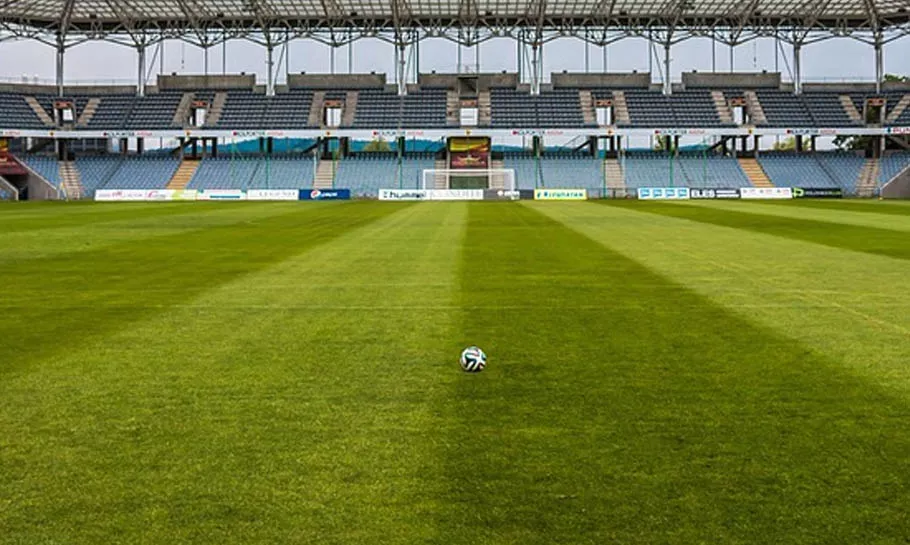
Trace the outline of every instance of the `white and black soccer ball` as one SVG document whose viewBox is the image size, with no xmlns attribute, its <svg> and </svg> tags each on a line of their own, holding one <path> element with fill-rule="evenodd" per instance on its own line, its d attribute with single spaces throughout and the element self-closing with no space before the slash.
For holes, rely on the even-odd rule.
<svg viewBox="0 0 910 545">
<path fill-rule="evenodd" d="M 485 368 L 487 360 L 486 354 L 478 347 L 472 346 L 463 350 L 461 354 L 460 361 L 461 367 L 465 372 L 474 373 L 480 372 Z"/>
</svg>

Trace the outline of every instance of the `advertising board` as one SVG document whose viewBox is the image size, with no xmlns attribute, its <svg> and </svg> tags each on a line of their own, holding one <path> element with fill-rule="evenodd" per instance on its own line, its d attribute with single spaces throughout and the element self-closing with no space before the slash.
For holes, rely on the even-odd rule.
<svg viewBox="0 0 910 545">
<path fill-rule="evenodd" d="M 534 194 L 534 200 L 587 200 L 587 189 L 535 189 Z"/>
<path fill-rule="evenodd" d="M 198 191 L 196 200 L 205 201 L 229 201 L 246 200 L 246 193 L 241 190 L 223 190 L 212 189 L 208 190 L 202 190 Z"/>
<path fill-rule="evenodd" d="M 268 189 L 264 190 L 247 190 L 247 200 L 254 201 L 297 201 L 299 198 L 299 190 L 293 189 Z"/>
<path fill-rule="evenodd" d="M 690 188 L 690 199 L 740 199 L 740 193 L 739 189 L 700 189 Z"/>
<path fill-rule="evenodd" d="M 758 188 L 754 187 L 752 188 L 740 188 L 740 194 L 742 199 L 789 199 L 793 198 L 793 193 L 791 188 L 773 187 Z"/>
<path fill-rule="evenodd" d="M 826 187 L 827 188 L 792 188 L 792 194 L 793 198 L 843 198 L 844 194 L 843 189 Z"/>
<path fill-rule="evenodd" d="M 679 187 L 652 187 L 650 188 L 639 188 L 637 192 L 638 199 L 643 200 L 687 200 L 691 197 L 689 188 Z"/>
<path fill-rule="evenodd" d="M 347 200 L 351 199 L 351 193 L 349 189 L 304 189 L 299 191 L 299 200 Z"/>
</svg>

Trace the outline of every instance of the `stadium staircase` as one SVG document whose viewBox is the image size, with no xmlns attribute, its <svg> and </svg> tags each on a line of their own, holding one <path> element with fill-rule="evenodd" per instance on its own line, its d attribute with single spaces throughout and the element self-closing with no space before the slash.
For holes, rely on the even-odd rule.
<svg viewBox="0 0 910 545">
<path fill-rule="evenodd" d="M 628 107 L 624 91 L 613 91 L 614 124 L 627 125 L 631 123 Z"/>
<path fill-rule="evenodd" d="M 626 189 L 624 178 L 624 174 L 622 166 L 618 159 L 606 159 L 604 162 L 604 172 L 607 189 L 612 189 L 617 190 L 622 189 Z"/>
<path fill-rule="evenodd" d="M 734 124 L 734 119 L 730 107 L 723 92 L 718 90 L 716 90 L 711 92 L 712 98 L 720 121 L 725 124 Z"/>
<path fill-rule="evenodd" d="M 42 123 L 46 126 L 51 127 L 55 127 L 56 125 L 54 121 L 34 96 L 28 96 L 24 98 L 28 104 Z"/>
<path fill-rule="evenodd" d="M 172 190 L 183 190 L 188 186 L 200 165 L 200 161 L 195 159 L 184 159 L 168 183 L 166 188 Z"/>
<path fill-rule="evenodd" d="M 492 126 L 492 107 L 491 92 L 488 90 L 478 92 L 478 126 Z"/>
<path fill-rule="evenodd" d="M 895 106 L 888 114 L 886 118 L 886 123 L 890 124 L 896 122 L 899 117 L 903 114 L 907 107 L 910 107 L 910 94 L 904 94 L 901 99 Z"/>
<path fill-rule="evenodd" d="M 448 90 L 446 100 L 446 124 L 450 127 L 456 127 L 460 126 L 460 103 L 457 91 L 452 90 Z"/>
<path fill-rule="evenodd" d="M 308 126 L 313 127 L 323 127 L 323 116 L 325 96 L 325 91 L 315 91 L 313 94 L 310 110 L 308 116 Z"/>
<path fill-rule="evenodd" d="M 211 108 L 207 113 L 205 126 L 212 127 L 218 125 L 218 124 L 223 113 L 228 96 L 226 92 L 219 92 L 215 94 Z"/>
<path fill-rule="evenodd" d="M 77 121 L 77 127 L 86 128 L 94 116 L 101 102 L 100 98 L 95 97 L 90 99 L 89 100 L 81 113 Z"/>
<path fill-rule="evenodd" d="M 340 164 L 340 158 L 336 163 L 329 159 L 324 159 L 319 162 L 313 183 L 313 189 L 331 189 L 334 187 L 334 183 L 337 168 Z"/>
<path fill-rule="evenodd" d="M 579 91 L 579 99 L 584 123 L 589 126 L 593 126 L 597 124 L 596 113 L 594 106 L 594 101 L 592 91 L 584 89 Z"/>
<path fill-rule="evenodd" d="M 881 169 L 881 164 L 879 160 L 872 158 L 868 158 L 865 162 L 860 173 L 856 186 L 857 196 L 864 197 L 871 197 L 875 195 L 878 185 Z"/>
<path fill-rule="evenodd" d="M 357 109 L 359 93 L 356 91 L 346 91 L 345 100 L 341 123 L 342 126 L 348 127 L 353 126 Z"/>
<path fill-rule="evenodd" d="M 851 97 L 847 95 L 840 95 L 839 98 L 841 104 L 848 117 L 853 121 L 857 123 L 862 123 L 862 116 L 856 107 Z"/>
<path fill-rule="evenodd" d="M 61 183 L 62 188 L 68 200 L 74 200 L 82 198 L 84 191 L 81 181 L 81 177 L 77 167 L 74 162 L 66 161 L 60 161 L 58 166 Z"/>
<path fill-rule="evenodd" d="M 748 90 L 743 93 L 753 125 L 767 124 L 767 117 L 755 91 Z"/>
<path fill-rule="evenodd" d="M 754 187 L 763 188 L 775 187 L 756 159 L 752 158 L 740 158 L 738 161 L 740 167 Z"/>
<path fill-rule="evenodd" d="M 187 92 L 182 95 L 182 96 L 174 115 L 172 119 L 172 126 L 179 127 L 184 127 L 189 116 L 191 106 L 195 97 L 195 93 Z"/>
</svg>

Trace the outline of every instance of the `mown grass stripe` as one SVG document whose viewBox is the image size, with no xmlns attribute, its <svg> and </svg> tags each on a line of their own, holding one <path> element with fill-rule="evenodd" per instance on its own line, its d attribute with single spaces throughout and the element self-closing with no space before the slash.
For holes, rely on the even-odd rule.
<svg viewBox="0 0 910 545">
<path fill-rule="evenodd" d="M 615 201 L 602 201 L 602 206 L 614 206 L 636 211 L 689 220 L 707 224 L 728 227 L 816 243 L 832 247 L 902 259 L 910 259 L 910 247 L 906 245 L 907 233 L 888 229 L 850 225 L 828 221 L 817 221 L 750 212 L 743 210 L 728 210 L 703 206 L 691 206 L 665 202 Z"/>
<path fill-rule="evenodd" d="M 219 223 L 200 230 L 125 242 L 88 251 L 56 255 L 46 258 L 6 263 L 0 272 L 0 285 L 8 287 L 3 300 L 3 312 L 16 319 L 5 324 L 5 333 L 0 338 L 0 374 L 15 369 L 26 362 L 55 352 L 71 350 L 89 337 L 103 337 L 113 330 L 126 327 L 140 317 L 159 312 L 163 306 L 181 303 L 205 291 L 331 241 L 344 233 L 361 227 L 398 210 L 400 206 L 375 203 L 350 204 L 276 209 L 277 215 L 246 219 L 238 209 L 235 222 L 226 225 Z"/>
<path fill-rule="evenodd" d="M 471 204 L 462 270 L 463 344 L 479 344 L 490 355 L 487 370 L 460 380 L 447 408 L 453 423 L 445 448 L 449 470 L 437 523 L 447 543 L 657 543 L 886 542 L 906 539 L 904 505 L 910 503 L 910 462 L 904 454 L 910 446 L 904 425 L 908 405 L 859 380 L 798 343 L 746 321 L 686 289 L 525 206 Z M 509 310 L 510 305 L 536 303 L 536 310 Z M 502 305 L 502 311 L 476 311 Z M 585 308 L 600 301 L 600 309 Z"/>
<path fill-rule="evenodd" d="M 862 212 L 839 209 L 830 209 L 798 205 L 799 201 L 785 201 L 787 205 L 767 204 L 774 201 L 752 201 L 748 200 L 728 201 L 690 200 L 680 204 L 707 208 L 783 217 L 809 221 L 816 221 L 841 224 L 847 226 L 869 227 L 879 229 L 886 229 L 910 233 L 910 215 L 888 214 L 876 214 L 869 211 Z M 887 209 L 887 206 L 880 206 L 881 209 Z"/>
<path fill-rule="evenodd" d="M 895 201 L 889 200 L 885 201 L 852 199 L 800 199 L 793 201 L 767 201 L 763 203 L 775 206 L 788 207 L 809 208 L 823 210 L 843 211 L 904 216 L 910 215 L 910 204 L 905 201 Z"/>
<path fill-rule="evenodd" d="M 1 542 L 66 543 L 413 543 L 433 539 L 434 492 L 440 477 L 436 447 L 446 395 L 461 373 L 445 344 L 457 328 L 457 277 L 465 210 L 465 204 L 400 206 L 383 204 L 344 206 L 346 215 L 374 218 L 377 205 L 384 213 L 356 229 L 347 229 L 320 245 L 196 294 L 180 306 L 166 309 L 22 373 L 0 380 L 0 503 Z M 298 230 L 286 229 L 287 244 L 296 245 Z M 340 227 L 344 220 L 322 218 Z"/>
</svg>

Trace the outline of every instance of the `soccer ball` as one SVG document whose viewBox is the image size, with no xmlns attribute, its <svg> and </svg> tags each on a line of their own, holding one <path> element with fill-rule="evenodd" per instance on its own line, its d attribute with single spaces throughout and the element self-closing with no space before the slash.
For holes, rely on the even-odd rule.
<svg viewBox="0 0 910 545">
<path fill-rule="evenodd" d="M 472 346 L 463 350 L 460 359 L 461 368 L 466 372 L 474 373 L 482 371 L 486 365 L 486 354 L 478 347 Z"/>
</svg>

